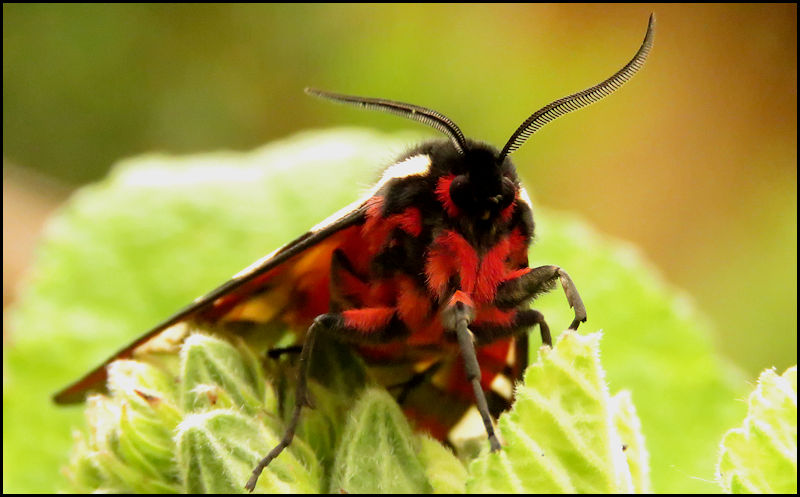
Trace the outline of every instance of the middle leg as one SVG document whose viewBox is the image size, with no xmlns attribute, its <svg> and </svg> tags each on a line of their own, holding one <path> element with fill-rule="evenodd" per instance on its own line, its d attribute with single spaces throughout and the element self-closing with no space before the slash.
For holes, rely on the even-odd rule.
<svg viewBox="0 0 800 497">
<path fill-rule="evenodd" d="M 495 299 L 495 303 L 498 307 L 505 308 L 516 307 L 527 301 L 531 300 L 538 295 L 550 291 L 553 287 L 557 278 L 560 282 L 570 306 L 574 312 L 574 319 L 568 328 L 576 330 L 581 322 L 585 322 L 587 318 L 586 309 L 578 292 L 569 275 L 558 266 L 550 265 L 533 268 L 529 268 L 523 273 L 517 277 L 504 282 L 498 288 Z"/>
</svg>

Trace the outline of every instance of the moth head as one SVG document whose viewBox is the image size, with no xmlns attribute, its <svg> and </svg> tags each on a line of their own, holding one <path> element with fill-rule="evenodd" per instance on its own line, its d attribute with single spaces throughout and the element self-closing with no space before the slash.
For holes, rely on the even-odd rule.
<svg viewBox="0 0 800 497">
<path fill-rule="evenodd" d="M 505 159 L 505 163 L 498 163 L 498 152 L 489 146 L 474 146 L 467 149 L 461 158 L 461 166 L 456 169 L 457 173 L 450 183 L 448 191 L 450 201 L 457 208 L 456 212 L 465 214 L 471 218 L 486 221 L 493 220 L 512 204 L 516 196 L 518 187 L 515 174 L 509 160 Z"/>
</svg>

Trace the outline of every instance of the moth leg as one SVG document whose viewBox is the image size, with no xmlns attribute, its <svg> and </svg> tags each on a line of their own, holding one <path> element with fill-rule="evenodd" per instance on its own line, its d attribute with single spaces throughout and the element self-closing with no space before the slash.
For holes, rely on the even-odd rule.
<svg viewBox="0 0 800 497">
<path fill-rule="evenodd" d="M 547 292 L 553 288 L 557 277 L 560 281 L 570 306 L 574 311 L 574 319 L 570 325 L 570 329 L 576 330 L 581 322 L 585 322 L 587 318 L 586 310 L 581 298 L 574 284 L 568 274 L 558 266 L 548 265 L 530 269 L 520 276 L 502 283 L 498 288 L 494 303 L 502 308 L 515 307 L 533 298 L 539 294 Z"/>
<path fill-rule="evenodd" d="M 324 314 L 316 317 L 306 333 L 300 356 L 294 410 L 280 442 L 256 465 L 245 487 L 248 491 L 252 492 L 261 473 L 292 441 L 298 425 L 301 411 L 304 406 L 312 407 L 308 397 L 307 380 L 309 368 L 309 361 L 316 336 L 320 333 L 328 335 L 342 342 L 355 343 L 368 343 L 372 341 L 383 343 L 390 334 L 397 333 L 402 325 L 394 316 L 395 308 L 365 308 L 348 310 L 341 313 Z"/>
<path fill-rule="evenodd" d="M 530 309 L 518 311 L 515 322 L 518 326 L 529 327 L 535 324 L 539 326 L 542 343 L 552 348 L 552 340 L 549 328 L 542 313 L 536 310 Z M 524 368 L 527 367 L 528 360 L 527 347 L 524 355 L 525 365 L 521 371 L 524 372 Z M 519 362 L 519 357 L 516 358 Z"/>
<path fill-rule="evenodd" d="M 267 356 L 272 359 L 277 359 L 284 355 L 289 354 L 294 354 L 301 353 L 303 346 L 301 345 L 293 345 L 291 346 L 274 348 L 267 350 Z"/>
<path fill-rule="evenodd" d="M 549 327 L 545 320 L 544 315 L 539 311 L 532 309 L 524 309 L 516 312 L 513 323 L 508 326 L 494 326 L 490 325 L 474 326 L 473 328 L 481 343 L 490 343 L 497 340 L 511 336 L 518 340 L 524 337 L 524 345 L 521 340 L 515 353 L 516 355 L 516 361 L 519 365 L 520 358 L 524 359 L 524 365 L 527 366 L 528 350 L 527 330 L 535 325 L 539 326 L 543 344 L 553 347 Z"/>
<path fill-rule="evenodd" d="M 488 404 L 480 383 L 481 373 L 475 352 L 472 333 L 467 326 L 467 320 L 462 318 L 458 320 L 456 329 L 459 345 L 465 365 L 467 380 L 471 383 L 476 400 L 478 409 L 484 424 L 488 437 L 492 451 L 500 450 L 501 446 L 494 432 L 491 416 L 489 412 Z"/>
<path fill-rule="evenodd" d="M 512 370 L 512 378 L 516 381 L 520 381 L 523 379 L 523 375 L 529 364 L 529 356 L 530 352 L 529 345 L 529 333 L 522 333 L 514 336 L 514 344 L 515 348 L 514 359 L 514 364 Z M 544 333 L 542 333 L 542 340 L 544 343 Z M 542 328 L 540 325 L 540 332 L 542 332 Z M 546 322 L 543 328 L 547 327 Z"/>
<path fill-rule="evenodd" d="M 439 370 L 442 365 L 442 361 L 437 361 L 421 371 L 415 373 L 406 381 L 388 386 L 387 389 L 402 388 L 396 399 L 397 403 L 402 406 L 411 392 L 422 384 L 426 380 L 434 375 Z"/>
<path fill-rule="evenodd" d="M 501 447 L 495 433 L 486 397 L 481 385 L 481 370 L 477 358 L 474 343 L 475 337 L 468 327 L 474 316 L 474 309 L 468 304 L 469 300 L 463 296 L 462 292 L 457 292 L 443 313 L 443 320 L 446 328 L 456 331 L 458 344 L 462 355 L 467 381 L 471 384 L 476 401 L 478 410 L 483 421 L 488 437 L 492 451 L 499 451 Z"/>
<path fill-rule="evenodd" d="M 513 323 L 506 327 L 473 325 L 472 330 L 476 336 L 480 338 L 480 343 L 490 343 L 510 337 L 514 338 L 514 358 L 512 363 L 505 366 L 502 373 L 514 383 L 522 381 L 525 372 L 529 364 L 529 329 L 535 325 L 539 326 L 543 344 L 552 347 L 550 331 L 542 313 L 535 310 L 519 310 L 516 315 Z M 503 411 L 509 408 L 515 392 L 513 387 L 510 392 L 510 396 L 498 390 L 490 390 L 488 399 L 491 413 L 496 417 Z M 491 398 L 493 394 L 497 398 Z"/>
<path fill-rule="evenodd" d="M 307 384 L 307 380 L 309 360 L 316 335 L 321 325 L 317 317 L 307 331 L 300 355 L 297 386 L 295 394 L 295 405 L 292 415 L 281 440 L 256 466 L 253 470 L 252 474 L 245 487 L 249 492 L 253 491 L 260 475 L 264 468 L 290 444 L 294 436 L 299 420 L 301 411 L 303 406 L 310 406 L 308 399 Z"/>
</svg>

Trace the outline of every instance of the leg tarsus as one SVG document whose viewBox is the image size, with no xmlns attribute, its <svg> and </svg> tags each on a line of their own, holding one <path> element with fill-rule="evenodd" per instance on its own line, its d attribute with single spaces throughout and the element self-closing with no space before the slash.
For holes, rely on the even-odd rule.
<svg viewBox="0 0 800 497">
<path fill-rule="evenodd" d="M 549 327 L 545 320 L 544 315 L 539 311 L 532 309 L 518 311 L 517 318 L 518 326 L 529 326 L 538 325 L 543 345 L 546 345 L 552 348 L 552 340 Z"/>
<path fill-rule="evenodd" d="M 570 306 L 574 310 L 575 317 L 569 327 L 571 329 L 576 330 L 581 322 L 585 322 L 587 319 L 587 315 L 585 307 L 577 290 L 569 275 L 562 269 L 559 266 L 557 273 L 561 282 L 562 287 L 564 291 Z"/>
<path fill-rule="evenodd" d="M 473 341 L 473 334 L 468 328 L 468 320 L 465 312 L 456 309 L 456 333 L 464 364 L 467 380 L 471 383 L 479 412 L 483 421 L 488 437 L 492 451 L 500 450 L 501 446 L 496 436 L 488 406 L 488 404 L 480 382 L 481 378 L 481 371 L 477 359 Z"/>
</svg>

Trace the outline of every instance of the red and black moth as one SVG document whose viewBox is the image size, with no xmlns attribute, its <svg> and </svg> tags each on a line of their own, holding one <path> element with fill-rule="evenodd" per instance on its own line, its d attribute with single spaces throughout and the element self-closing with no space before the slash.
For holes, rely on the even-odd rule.
<svg viewBox="0 0 800 497">
<path fill-rule="evenodd" d="M 631 61 L 608 79 L 592 87 L 548 104 L 521 124 L 501 150 L 466 138 L 454 122 L 434 110 L 384 99 L 354 97 L 306 88 L 307 94 L 339 102 L 392 113 L 430 125 L 448 136 L 413 147 L 390 166 L 365 198 L 340 211 L 295 240 L 259 260 L 217 288 L 158 325 L 53 398 L 61 404 L 81 402 L 90 391 L 104 388 L 107 366 L 116 359 L 131 357 L 136 349 L 168 329 L 188 321 L 217 324 L 248 322 L 280 324 L 296 331 L 300 352 L 295 406 L 280 443 L 258 463 L 245 487 L 252 491 L 262 470 L 292 442 L 303 407 L 309 405 L 307 387 L 309 360 L 316 336 L 323 335 L 350 344 L 368 363 L 409 365 L 410 374 L 405 384 L 413 386 L 425 378 L 447 399 L 449 412 L 441 417 L 429 403 L 414 403 L 405 387 L 398 397 L 408 414 L 441 438 L 469 404 L 476 403 L 493 450 L 501 449 L 491 418 L 509 404 L 511 393 L 496 387 L 500 378 L 518 379 L 528 363 L 528 329 L 538 326 L 543 344 L 551 345 L 550 331 L 542 313 L 527 307 L 537 295 L 552 289 L 559 280 L 575 317 L 569 327 L 575 329 L 586 320 L 586 309 L 569 275 L 558 266 L 528 267 L 528 251 L 535 233 L 530 201 L 508 157 L 536 131 L 555 118 L 599 100 L 616 90 L 641 68 L 652 47 L 655 21 L 651 14 L 644 41 Z"/>
</svg>

